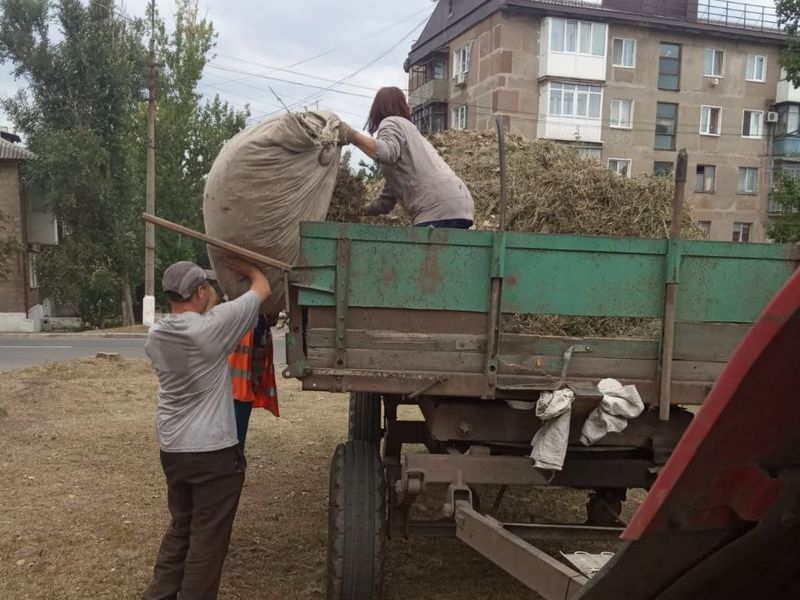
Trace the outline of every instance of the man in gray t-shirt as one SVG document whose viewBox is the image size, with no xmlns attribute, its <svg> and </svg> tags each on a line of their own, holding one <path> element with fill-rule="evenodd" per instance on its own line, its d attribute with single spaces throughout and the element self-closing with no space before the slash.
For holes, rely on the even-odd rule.
<svg viewBox="0 0 800 600">
<path fill-rule="evenodd" d="M 162 465 L 167 481 L 169 509 L 172 519 L 161 544 L 154 569 L 154 577 L 143 596 L 143 600 L 153 600 L 179 597 L 195 600 L 212 600 L 216 598 L 223 564 L 227 552 L 232 526 L 244 480 L 245 462 L 238 445 L 228 357 L 244 334 L 255 326 L 260 305 L 271 293 L 268 281 L 260 270 L 248 264 L 231 260 L 229 266 L 251 280 L 251 290 L 235 300 L 217 306 L 217 294 L 210 282 L 215 275 L 188 261 L 177 262 L 165 271 L 162 283 L 171 305 L 171 312 L 151 328 L 145 347 L 159 380 L 156 427 Z"/>
</svg>

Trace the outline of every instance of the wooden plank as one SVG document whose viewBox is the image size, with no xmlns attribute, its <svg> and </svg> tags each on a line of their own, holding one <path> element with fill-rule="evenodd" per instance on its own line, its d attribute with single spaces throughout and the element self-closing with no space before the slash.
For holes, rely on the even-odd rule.
<svg viewBox="0 0 800 600">
<path fill-rule="evenodd" d="M 348 348 L 348 364 L 352 369 L 406 371 L 425 371 L 441 373 L 483 373 L 485 354 L 473 352 L 418 351 L 412 350 L 389 350 Z M 656 378 L 657 360 L 628 360 L 597 358 L 588 358 L 581 355 L 573 355 L 566 378 L 587 378 L 597 380 L 604 378 L 651 380 Z M 558 378 L 561 373 L 563 360 L 561 356 L 539 356 L 501 355 L 499 362 L 499 374 L 523 375 Z M 673 361 L 673 380 L 682 381 L 713 382 L 725 366 L 720 363 Z M 331 368 L 335 365 L 335 348 L 308 348 L 308 359 L 312 366 Z"/>
<path fill-rule="evenodd" d="M 433 332 L 422 327 L 429 325 L 438 317 L 437 328 L 452 330 L 454 323 L 442 324 L 442 314 L 428 314 L 422 319 L 411 322 L 403 317 L 414 317 L 400 314 L 384 315 L 383 319 L 374 315 L 368 318 L 371 322 L 383 321 L 382 326 L 391 320 L 399 325 L 405 324 L 405 331 L 382 329 L 348 329 L 348 346 L 356 348 L 431 351 L 465 351 L 485 352 L 485 335 L 476 334 Z M 560 355 L 570 346 L 576 346 L 595 358 L 644 359 L 658 359 L 658 341 L 629 338 L 580 338 L 510 334 L 502 334 L 500 350 L 501 354 Z M 674 355 L 675 360 L 707 362 L 726 362 L 750 326 L 746 324 L 700 323 L 682 323 L 676 324 L 676 345 Z M 335 323 L 334 314 L 327 311 L 323 318 L 317 319 L 308 332 L 307 341 L 309 347 L 335 347 L 335 332 L 333 328 L 319 326 Z M 316 315 L 322 317 L 322 313 L 315 311 Z"/>
<path fill-rule="evenodd" d="M 363 308 L 351 307 L 348 314 L 348 328 L 355 330 L 378 330 L 413 333 L 423 332 L 428 333 L 462 334 L 485 335 L 486 325 L 486 315 L 472 312 L 448 311 Z M 315 307 L 307 309 L 308 319 L 307 330 L 322 328 L 334 329 L 336 321 L 334 307 Z"/>
<path fill-rule="evenodd" d="M 435 372 L 379 371 L 333 370 L 317 367 L 308 375 L 302 378 L 303 390 L 338 392 L 364 392 L 403 395 L 411 394 L 428 385 L 440 374 Z M 471 374 L 451 374 L 446 381 L 437 384 L 427 392 L 436 396 L 480 399 L 480 394 L 484 384 L 484 376 L 481 372 Z M 681 405 L 701 405 L 711 389 L 710 382 L 672 381 L 671 403 Z M 657 397 L 657 383 L 653 380 L 620 380 L 624 384 L 635 384 L 644 402 L 649 403 L 651 398 Z M 503 391 L 503 398 L 526 400 L 530 401 L 538 398 L 538 391 Z M 582 378 L 572 378 L 572 382 L 589 386 L 596 385 L 597 380 Z M 543 381 L 534 377 L 519 377 L 513 382 L 532 384 Z"/>
<path fill-rule="evenodd" d="M 656 359 L 658 355 L 658 343 L 652 340 L 553 337 L 510 334 L 501 335 L 500 354 L 543 354 L 562 355 L 571 346 L 575 346 L 595 357 L 611 358 Z M 353 348 L 431 351 L 460 351 L 486 352 L 485 335 L 404 332 L 381 330 L 361 330 L 349 329 L 347 333 L 348 345 Z M 335 347 L 335 330 L 328 328 L 316 328 L 308 330 L 307 343 L 309 347 Z"/>
<path fill-rule="evenodd" d="M 674 358 L 682 360 L 691 360 L 727 362 L 738 344 L 750 328 L 750 324 L 704 323 L 694 323 L 678 322 L 676 325 Z"/>
</svg>

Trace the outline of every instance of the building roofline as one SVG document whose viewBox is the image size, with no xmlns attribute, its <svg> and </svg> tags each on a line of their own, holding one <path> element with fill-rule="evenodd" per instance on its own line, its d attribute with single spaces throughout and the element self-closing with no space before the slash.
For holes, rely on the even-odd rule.
<svg viewBox="0 0 800 600">
<path fill-rule="evenodd" d="M 439 2 L 417 42 L 413 45 L 406 61 L 406 70 L 432 53 L 446 46 L 453 40 L 486 19 L 499 12 L 537 16 L 553 16 L 576 17 L 611 23 L 633 25 L 657 30 L 674 31 L 679 27 L 680 33 L 702 35 L 781 46 L 786 44 L 786 35 L 780 31 L 741 28 L 706 22 L 634 13 L 614 9 L 543 0 L 472 0 L 477 3 L 455 20 L 441 28 L 434 27 L 435 22 L 447 19 L 445 2 Z"/>
</svg>

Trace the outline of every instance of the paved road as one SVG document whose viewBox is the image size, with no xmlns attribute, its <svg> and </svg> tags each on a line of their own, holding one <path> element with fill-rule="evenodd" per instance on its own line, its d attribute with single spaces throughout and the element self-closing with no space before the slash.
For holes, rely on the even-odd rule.
<svg viewBox="0 0 800 600">
<path fill-rule="evenodd" d="M 49 362 L 58 362 L 78 358 L 95 356 L 97 352 L 117 352 L 124 358 L 145 358 L 144 348 L 145 338 L 87 337 L 77 335 L 53 337 L 44 336 L 36 337 L 5 336 L 0 333 L 0 371 L 6 371 Z M 285 364 L 285 338 L 281 335 L 275 335 L 275 355 L 277 364 Z"/>
</svg>

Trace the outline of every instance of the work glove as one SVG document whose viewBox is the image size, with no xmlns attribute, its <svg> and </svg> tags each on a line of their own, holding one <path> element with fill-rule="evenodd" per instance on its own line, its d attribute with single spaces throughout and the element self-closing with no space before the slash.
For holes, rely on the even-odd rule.
<svg viewBox="0 0 800 600">
<path fill-rule="evenodd" d="M 344 146 L 353 143 L 355 133 L 355 130 L 346 123 L 344 121 L 340 121 L 338 132 L 338 140 L 340 146 Z"/>
</svg>

